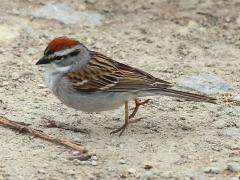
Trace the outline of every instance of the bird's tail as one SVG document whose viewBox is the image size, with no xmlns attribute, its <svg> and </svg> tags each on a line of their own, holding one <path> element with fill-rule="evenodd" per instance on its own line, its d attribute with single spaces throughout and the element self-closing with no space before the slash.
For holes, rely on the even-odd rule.
<svg viewBox="0 0 240 180">
<path fill-rule="evenodd" d="M 201 95 L 193 93 L 186 92 L 178 90 L 170 89 L 164 88 L 166 89 L 156 90 L 152 90 L 154 91 L 150 94 L 158 95 L 159 94 L 169 96 L 182 98 L 193 101 L 200 101 L 205 102 L 212 103 L 216 104 L 216 99 L 212 97 L 204 96 L 206 95 Z"/>
</svg>

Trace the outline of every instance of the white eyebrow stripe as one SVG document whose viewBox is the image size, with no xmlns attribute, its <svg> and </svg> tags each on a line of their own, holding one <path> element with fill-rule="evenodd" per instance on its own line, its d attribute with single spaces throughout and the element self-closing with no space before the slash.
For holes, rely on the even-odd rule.
<svg viewBox="0 0 240 180">
<path fill-rule="evenodd" d="M 79 45 L 75 46 L 73 48 L 69 48 L 59 51 L 55 52 L 54 55 L 57 56 L 64 56 L 69 54 L 75 51 L 76 50 L 80 50 L 81 46 Z"/>
</svg>

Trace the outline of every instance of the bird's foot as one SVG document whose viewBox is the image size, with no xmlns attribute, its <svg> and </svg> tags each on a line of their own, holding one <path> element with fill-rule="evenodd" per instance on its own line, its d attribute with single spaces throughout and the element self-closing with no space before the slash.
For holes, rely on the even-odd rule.
<svg viewBox="0 0 240 180">
<path fill-rule="evenodd" d="M 133 119 L 129 121 L 126 123 L 126 122 L 120 127 L 112 131 L 110 134 L 114 134 L 119 133 L 119 137 L 122 135 L 127 128 L 129 124 L 138 122 L 143 119 L 145 118 L 143 117 L 141 118 Z"/>
</svg>

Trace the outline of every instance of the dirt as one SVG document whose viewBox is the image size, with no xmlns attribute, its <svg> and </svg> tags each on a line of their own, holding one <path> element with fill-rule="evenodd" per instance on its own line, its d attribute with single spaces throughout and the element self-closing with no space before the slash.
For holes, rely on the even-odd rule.
<svg viewBox="0 0 240 180">
<path fill-rule="evenodd" d="M 44 131 L 56 137 L 74 141 L 82 144 L 91 152 L 95 152 L 97 156 L 87 161 L 69 160 L 76 152 L 54 144 L 4 128 L 0 126 L 0 179 L 146 179 L 232 179 L 237 180 L 240 175 L 238 170 L 234 171 L 228 168 L 229 163 L 239 164 L 240 160 L 239 119 L 240 112 L 239 103 L 225 102 L 223 94 L 213 95 L 220 100 L 218 104 L 211 104 L 199 102 L 192 102 L 166 97 L 153 97 L 150 103 L 140 110 L 137 116 L 146 118 L 130 126 L 122 136 L 110 135 L 111 128 L 122 125 L 124 116 L 123 107 L 113 111 L 98 113 L 85 113 L 71 109 L 62 104 L 45 86 L 42 78 L 44 69 L 34 64 L 42 54 L 48 42 L 54 37 L 66 35 L 77 39 L 93 50 L 98 51 L 121 62 L 137 67 L 165 80 L 175 83 L 181 79 L 198 73 L 207 72 L 223 79 L 233 87 L 224 96 L 239 97 L 240 37 L 240 0 L 152 0 L 148 1 L 142 0 L 117 1 L 105 0 L 101 1 L 91 0 L 85 0 L 57 1 L 77 10 L 86 10 L 98 12 L 105 17 L 102 25 L 95 27 L 84 27 L 80 24 L 66 25 L 53 20 L 33 18 L 29 15 L 31 11 L 49 3 L 48 1 L 17 0 L 13 1 L 1 0 L 0 13 L 0 73 L 0 115 L 15 121 L 29 123 L 33 127 Z M 90 130 L 90 134 L 79 133 L 55 128 L 47 128 L 42 126 L 47 118 Z"/>
</svg>

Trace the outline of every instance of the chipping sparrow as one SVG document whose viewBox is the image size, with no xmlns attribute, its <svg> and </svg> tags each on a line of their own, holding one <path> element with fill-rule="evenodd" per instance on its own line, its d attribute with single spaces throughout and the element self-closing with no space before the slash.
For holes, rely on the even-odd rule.
<svg viewBox="0 0 240 180">
<path fill-rule="evenodd" d="M 50 42 L 44 52 L 43 57 L 35 65 L 45 64 L 47 68 L 44 77 L 47 85 L 56 96 L 66 105 L 75 109 L 90 112 L 106 111 L 117 108 L 125 104 L 125 124 L 111 133 L 115 133 L 120 132 L 120 136 L 124 131 L 129 123 L 137 121 L 129 120 L 134 117 L 140 105 L 147 103 L 149 101 L 142 102 L 138 101 L 138 97 L 152 96 L 157 95 L 163 95 L 179 97 L 195 101 L 203 101 L 212 103 L 216 102 L 214 98 L 196 94 L 170 89 L 173 85 L 170 83 L 154 77 L 146 72 L 118 62 L 97 52 L 92 51 L 76 40 L 65 37 L 58 37 Z M 128 101 L 135 100 L 135 108 L 131 115 L 128 114 Z"/>
</svg>

